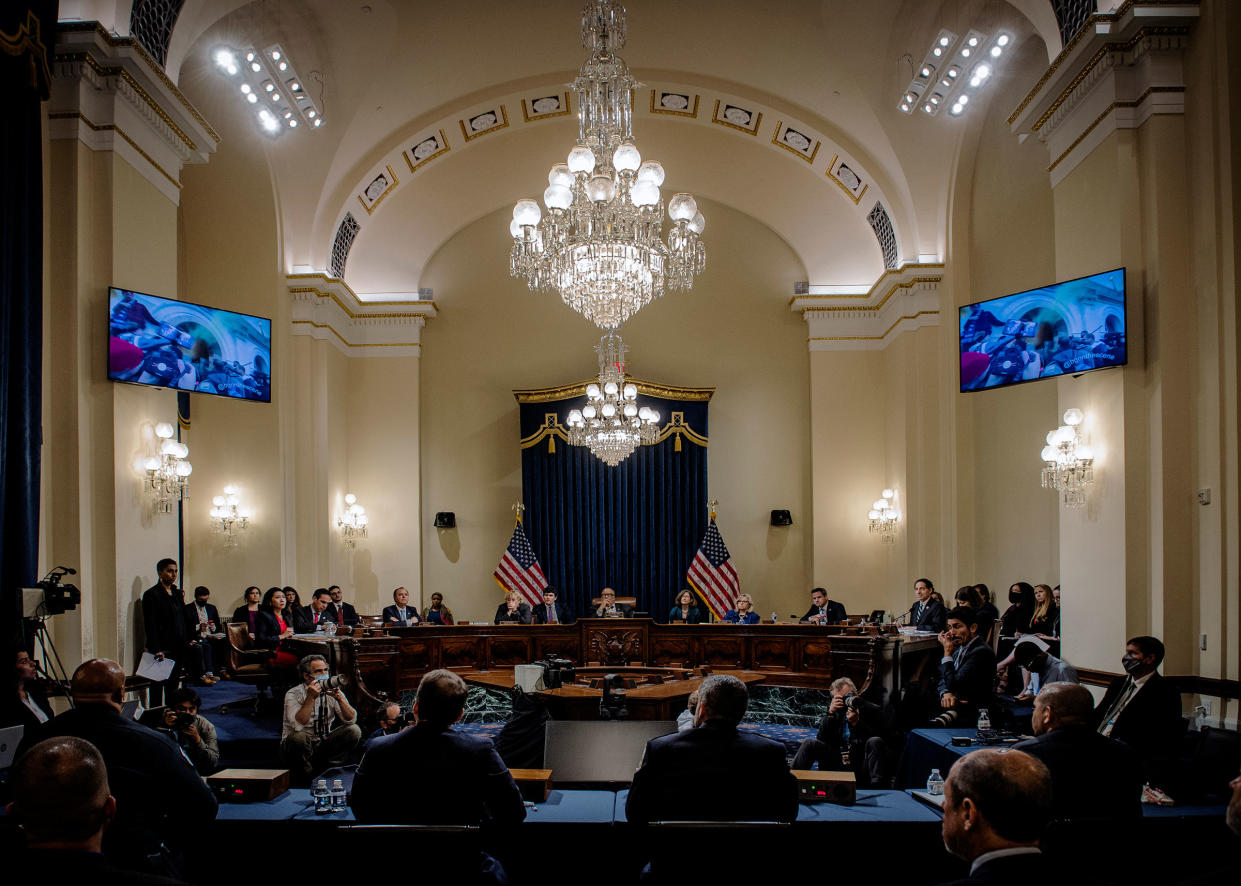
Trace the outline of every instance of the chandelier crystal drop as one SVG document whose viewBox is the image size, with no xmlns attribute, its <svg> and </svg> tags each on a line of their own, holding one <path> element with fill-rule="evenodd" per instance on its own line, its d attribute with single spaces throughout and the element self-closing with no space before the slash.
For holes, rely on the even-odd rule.
<svg viewBox="0 0 1241 886">
<path fill-rule="evenodd" d="M 1070 408 L 1063 415 L 1064 424 L 1046 434 L 1046 444 L 1039 455 L 1045 464 L 1040 475 L 1042 488 L 1053 489 L 1061 493 L 1064 505 L 1069 508 L 1080 508 L 1086 506 L 1086 494 L 1094 482 L 1094 456 L 1087 437 L 1080 427 L 1084 419 L 1084 414 L 1080 409 Z"/>
<path fill-rule="evenodd" d="M 581 409 L 572 409 L 567 418 L 569 444 L 577 446 L 587 446 L 596 457 L 613 467 L 625 459 L 640 445 L 651 445 L 657 441 L 659 413 L 647 406 L 637 406 L 637 386 L 626 380 L 624 356 L 628 349 L 617 334 L 610 332 L 603 336 L 596 349 L 599 355 L 599 381 L 586 387 L 587 404 Z"/>
<path fill-rule="evenodd" d="M 611 0 L 591 0 L 582 12 L 582 43 L 590 53 L 573 84 L 578 103 L 579 137 L 566 162 L 552 166 L 543 196 L 545 212 L 533 198 L 523 198 L 515 204 L 510 231 L 513 241 L 510 259 L 510 276 L 525 278 L 531 290 L 558 291 L 565 303 L 604 330 L 614 330 L 667 289 L 688 291 L 705 266 L 705 249 L 699 239 L 706 223 L 692 195 L 677 192 L 666 204 L 671 225 L 665 240 L 663 230 L 664 205 L 660 192 L 665 173 L 659 161 L 643 161 L 632 135 L 632 90 L 639 85 L 615 51 L 624 46 L 626 34 L 625 8 Z"/>
</svg>

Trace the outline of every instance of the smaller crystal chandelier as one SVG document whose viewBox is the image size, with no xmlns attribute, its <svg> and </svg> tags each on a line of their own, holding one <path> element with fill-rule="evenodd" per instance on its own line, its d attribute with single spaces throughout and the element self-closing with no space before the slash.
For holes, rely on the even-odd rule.
<svg viewBox="0 0 1241 886">
<path fill-rule="evenodd" d="M 647 406 L 637 406 L 637 386 L 626 381 L 624 355 L 628 349 L 614 332 L 610 332 L 603 336 L 596 349 L 599 355 L 599 381 L 588 385 L 585 392 L 589 403 L 581 409 L 573 409 L 567 417 L 568 441 L 571 445 L 589 447 L 593 454 L 610 466 L 615 466 L 629 456 L 638 445 L 651 445 L 657 441 L 659 413 Z"/>
<path fill-rule="evenodd" d="M 148 492 L 152 494 L 157 513 L 171 513 L 174 504 L 188 498 L 188 479 L 193 469 L 188 459 L 188 446 L 173 439 L 174 429 L 171 423 L 160 423 L 155 426 L 155 433 L 160 442 L 158 456 L 149 456 L 143 461 Z"/>
<path fill-rule="evenodd" d="M 210 513 L 212 529 L 223 534 L 226 547 L 235 547 L 238 542 L 237 535 L 248 527 L 250 516 L 249 510 L 239 509 L 239 497 L 237 488 L 231 485 L 225 487 L 223 495 L 213 496 Z"/>
<path fill-rule="evenodd" d="M 880 499 L 873 502 L 871 510 L 868 512 L 869 532 L 879 535 L 881 543 L 889 544 L 894 542 L 896 529 L 900 516 L 893 503 L 895 492 L 891 489 L 884 489 Z"/>
<path fill-rule="evenodd" d="M 367 537 L 369 519 L 363 506 L 357 503 L 357 498 L 354 494 L 350 493 L 345 496 L 346 512 L 338 520 L 338 525 L 342 533 L 343 540 L 347 547 L 352 548 L 356 546 L 357 539 Z"/>
<path fill-rule="evenodd" d="M 1063 415 L 1064 424 L 1048 433 L 1040 456 L 1045 464 L 1041 473 L 1041 484 L 1043 488 L 1054 489 L 1061 493 L 1066 507 L 1075 508 L 1085 507 L 1086 492 L 1093 483 L 1093 453 L 1086 436 L 1080 429 L 1084 416 L 1080 409 L 1070 407 Z"/>
</svg>

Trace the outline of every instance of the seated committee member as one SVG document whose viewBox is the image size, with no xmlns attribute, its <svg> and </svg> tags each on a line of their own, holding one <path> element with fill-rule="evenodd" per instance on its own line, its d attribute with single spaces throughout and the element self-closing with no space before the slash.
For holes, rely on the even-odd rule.
<svg viewBox="0 0 1241 886">
<path fill-rule="evenodd" d="M 940 711 L 933 723 L 940 726 L 959 725 L 972 726 L 980 709 L 991 707 L 994 701 L 993 686 L 995 668 L 993 651 L 977 633 L 976 616 L 973 610 L 967 607 L 957 607 L 947 613 L 945 630 L 939 635 L 943 656 L 940 663 L 938 688 Z"/>
<path fill-rule="evenodd" d="M 360 624 L 360 618 L 354 606 L 343 601 L 343 591 L 339 585 L 332 585 L 327 588 L 332 602 L 328 605 L 328 613 L 339 625 L 348 626 L 353 626 Z"/>
<path fill-rule="evenodd" d="M 257 621 L 262 593 L 261 589 L 256 586 L 249 586 L 244 593 L 244 603 L 234 611 L 231 621 L 245 623 L 251 640 L 255 640 L 257 633 Z"/>
<path fill-rule="evenodd" d="M 443 604 L 443 595 L 437 592 L 431 595 L 431 606 L 425 610 L 423 615 L 426 623 L 430 625 L 452 625 L 456 622 L 450 609 Z"/>
<path fill-rule="evenodd" d="M 306 633 L 313 633 L 323 630 L 328 622 L 339 624 L 336 618 L 329 610 L 331 599 L 329 591 L 325 588 L 318 588 L 313 592 L 310 604 L 302 610 L 302 623 Z"/>
<path fill-rule="evenodd" d="M 526 814 L 522 796 L 509 770 L 495 750 L 491 740 L 455 731 L 451 728 L 463 715 L 468 689 L 460 675 L 441 669 L 428 672 L 420 681 L 413 708 L 416 724 L 394 735 L 378 739 L 370 745 L 357 770 L 352 788 L 351 807 L 357 819 L 363 823 L 477 825 L 487 820 L 501 826 L 521 823 Z M 497 861 L 483 854 L 479 873 L 495 882 L 507 882 Z"/>
<path fill-rule="evenodd" d="M 102 853 L 103 832 L 117 816 L 117 799 L 111 795 L 105 762 L 98 749 L 84 739 L 69 736 L 47 739 L 31 747 L 14 765 L 9 778 L 12 800 L 8 808 L 9 820 L 20 826 L 25 838 L 26 850 L 8 859 L 8 867 L 19 882 L 34 877 L 45 883 L 80 883 L 95 886 L 178 884 L 179 880 L 115 867 Z M 20 869 L 29 872 L 25 878 L 17 876 Z"/>
<path fill-rule="evenodd" d="M 702 610 L 698 607 L 695 595 L 688 589 L 684 589 L 677 594 L 676 604 L 669 610 L 668 623 L 681 622 L 687 624 L 700 624 L 703 620 Z"/>
<path fill-rule="evenodd" d="M 1034 757 L 1017 750 L 983 748 L 958 759 L 951 768 L 945 784 L 942 829 L 943 843 L 950 853 L 971 864 L 969 876 L 946 886 L 970 886 L 974 884 L 1002 884 L 1006 886 L 1044 886 L 1057 877 L 1072 881 L 1071 871 L 1054 871 L 1042 854 L 1038 844 L 1052 814 L 1052 781 L 1046 767 Z"/>
<path fill-rule="evenodd" d="M 1124 742 L 1134 749 L 1142 760 L 1147 780 L 1157 787 L 1165 787 L 1170 774 L 1169 770 L 1178 753 L 1184 730 L 1179 692 L 1156 671 L 1164 657 L 1164 645 L 1156 637 L 1140 636 L 1128 641 L 1122 661 L 1127 676 L 1114 679 L 1094 712 L 1093 722 L 1097 731 L 1104 735 Z"/>
<path fill-rule="evenodd" d="M 286 601 L 286 617 L 290 619 L 295 633 L 302 634 L 314 632 L 307 619 L 307 612 L 310 607 L 301 605 L 299 592 L 291 586 L 286 586 L 282 588 Z"/>
<path fill-rule="evenodd" d="M 1014 661 L 1022 668 L 1025 675 L 1023 690 L 1015 699 L 1019 701 L 1028 701 L 1037 694 L 1030 689 L 1033 684 L 1032 676 L 1037 676 L 1040 689 L 1048 683 L 1057 682 L 1076 683 L 1080 682 L 1075 668 L 1070 663 L 1050 654 L 1048 644 L 1037 636 L 1027 635 L 1019 640 L 1014 648 Z"/>
<path fill-rule="evenodd" d="M 494 624 L 511 623 L 526 625 L 531 624 L 531 608 L 528 603 L 524 602 L 518 593 L 510 591 L 506 594 L 505 599 L 497 608 Z"/>
<path fill-rule="evenodd" d="M 854 772 L 859 788 L 883 788 L 887 786 L 887 752 L 883 737 L 883 721 L 880 707 L 858 696 L 856 686 L 850 678 L 842 677 L 832 683 L 829 690 L 832 700 L 819 725 L 817 736 L 803 741 L 793 759 L 791 769 L 808 771 L 816 761 L 820 770 Z"/>
<path fill-rule="evenodd" d="M 337 765 L 362 741 L 361 729 L 356 725 L 357 714 L 339 687 L 331 684 L 329 666 L 324 656 L 312 654 L 301 658 L 298 667 L 303 683 L 288 690 L 285 696 L 280 753 L 282 759 L 296 775 L 308 776 L 330 765 Z"/>
<path fill-rule="evenodd" d="M 910 610 L 910 624 L 920 631 L 940 633 L 945 629 L 946 611 L 943 605 L 933 599 L 934 586 L 931 580 L 927 578 L 920 578 L 915 581 L 914 588 L 917 599 Z"/>
<path fill-rule="evenodd" d="M 534 624 L 571 624 L 574 620 L 571 610 L 558 601 L 558 593 L 555 587 L 550 585 L 543 590 L 543 602 L 533 607 L 532 616 Z"/>
<path fill-rule="evenodd" d="M 299 662 L 296 656 L 284 649 L 280 648 L 282 642 L 293 636 L 295 630 L 287 610 L 287 599 L 282 588 L 272 587 L 265 593 L 262 604 L 256 623 L 257 629 L 254 642 L 257 647 L 273 651 L 276 655 L 271 664 L 279 668 L 292 668 Z"/>
<path fill-rule="evenodd" d="M 632 617 L 633 609 L 628 604 L 617 604 L 614 588 L 606 587 L 600 592 L 600 604 L 589 612 L 594 617 L 622 617 L 627 618 Z"/>
<path fill-rule="evenodd" d="M 398 587 L 393 592 L 394 605 L 385 607 L 382 612 L 382 620 L 385 625 L 394 625 L 407 626 L 421 624 L 421 619 L 416 608 L 408 605 L 409 593 L 405 587 Z"/>
<path fill-rule="evenodd" d="M 760 624 L 760 615 L 754 611 L 752 597 L 747 593 L 741 593 L 737 597 L 734 608 L 726 611 L 723 622 L 735 624 Z"/>
<path fill-rule="evenodd" d="M 1124 743 L 1101 735 L 1093 727 L 1093 698 L 1086 688 L 1076 683 L 1052 682 L 1044 686 L 1035 699 L 1032 721 L 1035 737 L 1012 746 L 1041 760 L 1050 771 L 1053 787 L 1053 814 L 1058 819 L 1096 818 L 1141 818 L 1142 812 L 1143 770 L 1137 754 Z"/>
<path fill-rule="evenodd" d="M 192 688 L 183 687 L 171 693 L 163 718 L 164 730 L 180 748 L 190 762 L 201 775 L 208 775 L 217 771 L 220 753 L 215 725 L 198 713 L 201 702 L 199 695 Z"/>
<path fill-rule="evenodd" d="M 635 774 L 625 808 L 629 822 L 639 824 L 662 820 L 767 821 L 794 821 L 798 810 L 797 782 L 786 764 L 784 746 L 770 739 L 737 729 L 749 702 L 745 684 L 732 675 L 712 674 L 701 683 L 694 728 L 649 740 L 641 766 Z"/>
<path fill-rule="evenodd" d="M 837 601 L 831 601 L 825 588 L 818 587 L 811 590 L 811 605 L 806 614 L 800 619 L 800 623 L 822 624 L 839 624 L 847 619 L 845 607 Z"/>
<path fill-rule="evenodd" d="M 70 691 L 74 707 L 38 728 L 26 732 L 18 749 L 18 756 L 45 739 L 72 736 L 91 742 L 104 758 L 111 793 L 116 799 L 116 816 L 104 837 L 104 854 L 110 863 L 133 870 L 178 876 L 182 848 L 201 833 L 204 826 L 215 818 L 218 801 L 169 737 L 121 715 L 125 676 L 118 662 L 104 659 L 89 659 L 74 671 Z"/>
</svg>

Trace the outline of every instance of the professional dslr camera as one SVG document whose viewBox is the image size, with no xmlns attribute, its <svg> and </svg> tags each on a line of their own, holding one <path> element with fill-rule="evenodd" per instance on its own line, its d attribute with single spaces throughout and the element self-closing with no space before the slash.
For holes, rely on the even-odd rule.
<svg viewBox="0 0 1241 886">
<path fill-rule="evenodd" d="M 575 671 L 571 660 L 548 655 L 545 659 L 534 663 L 543 668 L 543 682 L 546 689 L 553 689 L 560 688 L 565 682 L 572 683 L 575 678 Z"/>
</svg>

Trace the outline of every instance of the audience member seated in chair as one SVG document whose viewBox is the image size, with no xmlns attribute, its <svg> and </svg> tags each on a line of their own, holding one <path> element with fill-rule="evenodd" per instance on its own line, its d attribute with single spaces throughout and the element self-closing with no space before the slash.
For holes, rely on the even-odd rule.
<svg viewBox="0 0 1241 886">
<path fill-rule="evenodd" d="M 421 620 L 416 607 L 408 605 L 409 593 L 404 586 L 396 588 L 393 592 L 394 604 L 383 609 L 382 618 L 384 625 L 403 626 L 409 626 L 421 624 Z"/>
<path fill-rule="evenodd" d="M 830 600 L 826 588 L 816 587 L 811 592 L 811 605 L 806 614 L 800 619 L 800 623 L 823 624 L 838 624 L 847 620 L 847 614 L 844 605 L 837 601 Z"/>
<path fill-rule="evenodd" d="M 323 656 L 311 654 L 301 659 L 298 666 L 303 682 L 286 692 L 280 754 L 294 775 L 308 776 L 330 765 L 339 765 L 362 740 L 361 728 L 356 725 L 357 714 L 338 685 L 333 685 L 328 664 Z"/>
<path fill-rule="evenodd" d="M 13 725 L 21 725 L 29 730 L 51 719 L 53 714 L 42 685 L 36 678 L 36 664 L 25 649 L 19 648 L 16 654 L 16 701 Z"/>
<path fill-rule="evenodd" d="M 221 622 L 217 608 L 209 602 L 210 592 L 206 586 L 197 586 L 194 590 L 194 601 L 186 604 L 183 609 L 186 631 L 192 646 L 196 647 L 196 655 L 191 664 L 193 670 L 189 675 L 205 685 L 213 685 L 220 680 L 215 674 L 213 650 L 210 639 L 207 635 L 215 633 L 221 629 Z"/>
<path fill-rule="evenodd" d="M 628 604 L 617 602 L 617 596 L 615 590 L 606 586 L 601 592 L 597 605 L 588 612 L 591 617 L 616 617 L 631 618 L 633 613 L 633 607 Z"/>
<path fill-rule="evenodd" d="M 1094 726 L 1101 734 L 1125 742 L 1137 752 L 1142 761 L 1147 780 L 1155 787 L 1166 788 L 1173 777 L 1172 766 L 1178 755 L 1184 732 L 1180 696 L 1174 686 L 1157 672 L 1165 653 L 1163 642 L 1154 637 L 1138 636 L 1128 641 L 1121 663 L 1128 676 L 1114 679 L 1094 712 Z"/>
<path fill-rule="evenodd" d="M 1051 773 L 1054 797 L 1053 814 L 1057 819 L 1111 819 L 1140 818 L 1143 775 L 1140 762 L 1133 750 L 1123 743 L 1101 735 L 1093 728 L 1093 698 L 1086 688 L 1075 683 L 1051 682 L 1044 686 L 1035 699 L 1032 722 L 1035 738 L 1020 742 L 1013 747 L 1040 759 Z"/>
<path fill-rule="evenodd" d="M 525 625 L 529 625 L 532 619 L 531 608 L 528 603 L 524 602 L 518 593 L 510 591 L 506 594 L 505 599 L 497 608 L 493 624 L 511 623 Z"/>
<path fill-rule="evenodd" d="M 406 723 L 399 704 L 390 701 L 382 705 L 377 715 L 377 728 L 367 737 L 364 743 L 364 747 L 369 747 L 375 740 L 398 733 L 405 727 Z"/>
<path fill-rule="evenodd" d="M 676 603 L 670 610 L 668 616 L 668 623 L 700 624 L 703 620 L 703 613 L 697 604 L 697 600 L 693 592 L 688 589 L 683 589 L 677 596 Z"/>
<path fill-rule="evenodd" d="M 1048 683 L 1059 682 L 1075 684 L 1079 682 L 1076 670 L 1071 664 L 1051 654 L 1047 642 L 1035 636 L 1027 635 L 1019 640 L 1014 649 L 1014 660 L 1022 669 L 1024 677 L 1024 685 L 1021 693 L 1015 697 L 1017 701 L 1027 701 L 1033 698 L 1035 694 L 1031 689 L 1033 676 L 1038 675 L 1040 689 Z"/>
<path fill-rule="evenodd" d="M 737 729 L 749 701 L 745 685 L 733 675 L 713 674 L 700 684 L 695 728 L 656 738 L 648 742 L 641 767 L 635 773 L 625 810 L 630 823 L 643 824 L 656 821 L 792 821 L 797 817 L 798 797 L 796 781 L 785 762 L 785 749 L 779 742 Z"/>
<path fill-rule="evenodd" d="M 977 636 L 975 611 L 967 607 L 957 607 L 946 614 L 946 629 L 938 636 L 944 653 L 940 663 L 938 691 L 940 710 L 931 722 L 933 726 L 973 725 L 980 709 L 992 707 L 994 700 L 993 685 L 995 672 L 994 653 L 981 637 Z"/>
<path fill-rule="evenodd" d="M 201 702 L 199 695 L 190 687 L 183 687 L 171 693 L 163 717 L 163 729 L 180 748 L 190 762 L 201 775 L 209 775 L 217 770 L 220 753 L 216 730 L 213 724 L 198 713 Z"/>
<path fill-rule="evenodd" d="M 250 586 L 245 591 L 243 605 L 235 609 L 231 621 L 245 623 L 247 627 L 247 631 L 252 641 L 256 638 L 258 614 L 261 610 L 261 604 L 262 590 L 257 586 Z"/>
<path fill-rule="evenodd" d="M 819 725 L 817 737 L 803 740 L 790 766 L 795 770 L 809 770 L 815 762 L 821 771 L 851 771 L 856 775 L 857 787 L 886 789 L 889 785 L 887 771 L 887 750 L 883 735 L 882 711 L 879 706 L 860 698 L 853 680 L 846 677 L 835 680 L 830 686 L 831 702 Z"/>
<path fill-rule="evenodd" d="M 66 736 L 48 739 L 36 744 L 18 759 L 10 775 L 12 798 L 7 817 L 21 827 L 26 841 L 26 852 L 8 860 L 6 866 L 17 881 L 36 880 L 51 884 L 78 883 L 99 886 L 178 884 L 179 880 L 115 867 L 102 853 L 103 833 L 117 815 L 117 800 L 111 795 L 104 759 L 96 747 L 84 739 Z"/>
<path fill-rule="evenodd" d="M 351 627 L 360 624 L 360 618 L 354 606 L 343 600 L 343 591 L 339 585 L 330 585 L 328 590 L 331 601 L 328 607 L 328 615 L 336 621 L 338 625 Z"/>
<path fill-rule="evenodd" d="M 948 886 L 972 886 L 976 884 L 993 884 L 1007 886 L 1044 886 L 1056 876 L 1073 881 L 1070 871 L 1053 872 L 1038 845 L 1052 814 L 1052 782 L 1046 767 L 1037 759 L 1020 751 L 983 748 L 962 757 L 952 766 L 945 784 L 942 829 L 944 845 L 954 855 L 971 864 L 969 877 L 954 882 Z"/>
</svg>

